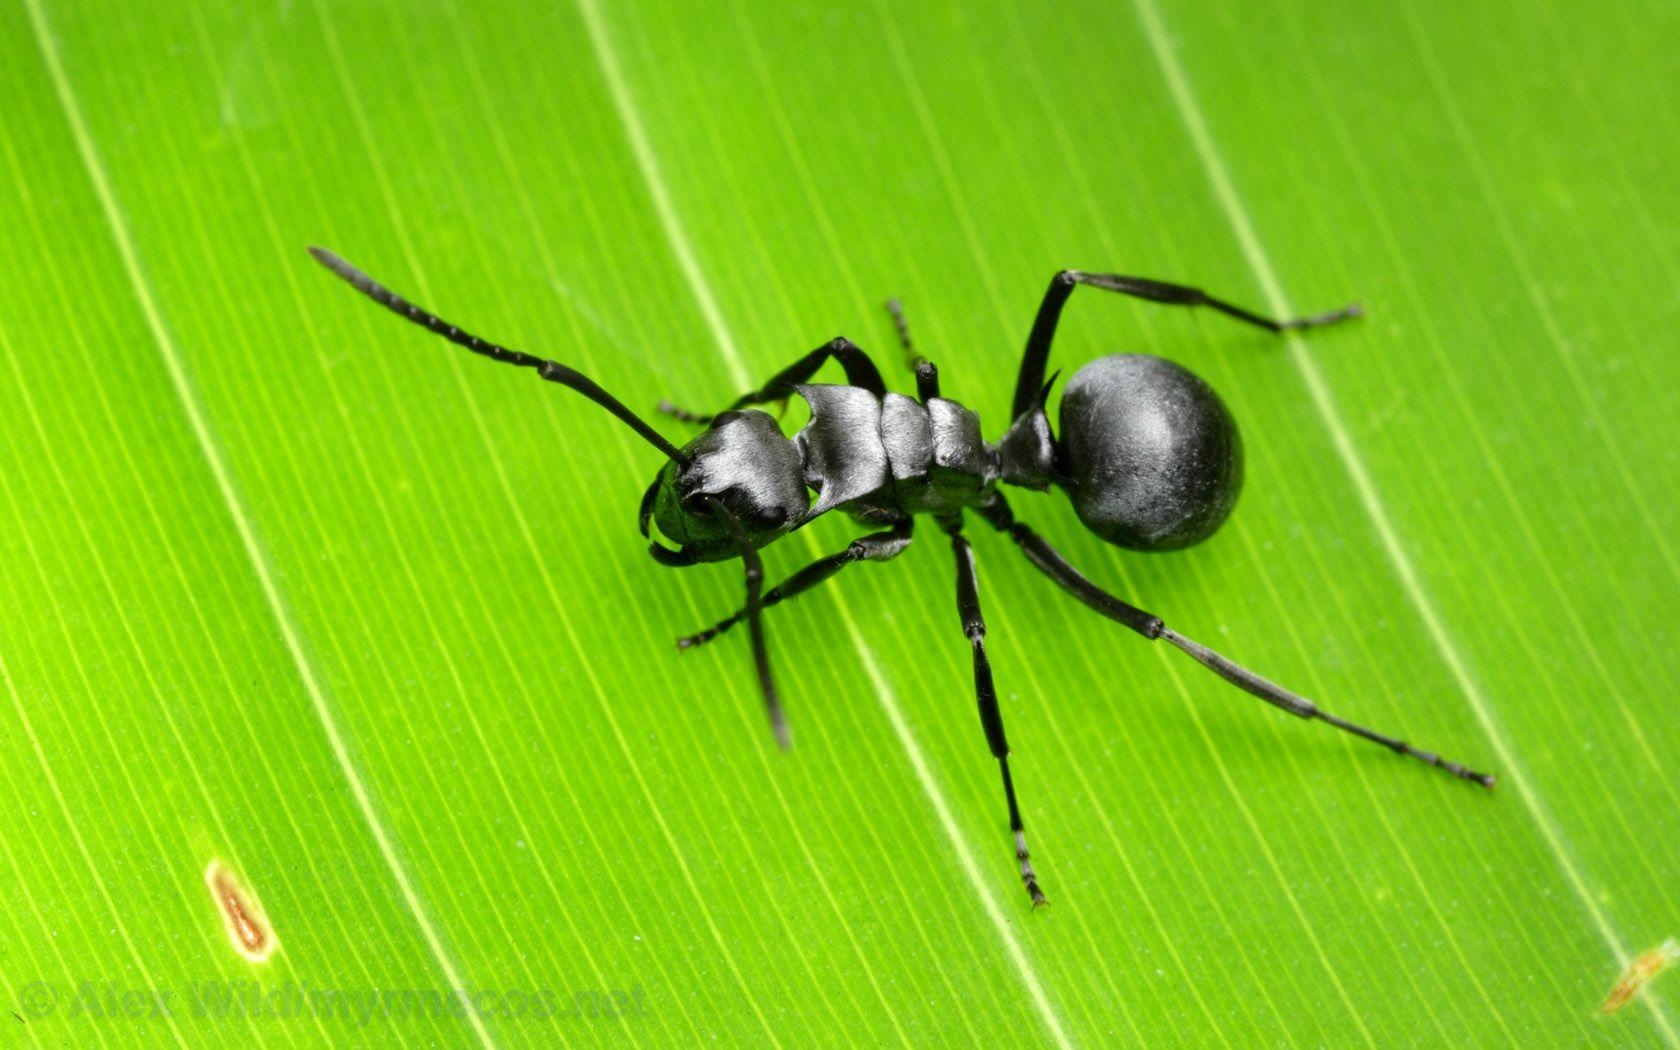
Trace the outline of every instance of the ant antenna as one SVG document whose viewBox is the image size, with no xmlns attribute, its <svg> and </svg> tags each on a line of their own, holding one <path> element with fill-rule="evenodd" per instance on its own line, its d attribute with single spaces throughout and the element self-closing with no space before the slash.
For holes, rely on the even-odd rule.
<svg viewBox="0 0 1680 1050">
<path fill-rule="evenodd" d="M 307 250 L 319 263 L 362 293 L 403 318 L 472 352 L 513 366 L 534 368 L 542 379 L 569 387 L 610 412 L 667 457 L 684 467 L 692 465 L 692 459 L 672 444 L 621 402 L 588 377 L 564 365 L 491 343 L 469 333 L 402 298 L 332 251 L 311 245 Z"/>
</svg>

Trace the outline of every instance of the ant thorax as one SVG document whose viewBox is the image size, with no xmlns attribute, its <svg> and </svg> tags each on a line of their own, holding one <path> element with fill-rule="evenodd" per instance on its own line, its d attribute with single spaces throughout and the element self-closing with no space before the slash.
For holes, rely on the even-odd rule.
<svg viewBox="0 0 1680 1050">
<path fill-rule="evenodd" d="M 871 520 L 917 514 L 944 514 L 987 503 L 999 482 L 1029 483 L 1048 474 L 1051 448 L 1047 423 L 1035 424 L 1028 417 L 997 446 L 982 440 L 979 415 L 954 400 L 934 397 L 923 402 L 892 391 L 880 396 L 856 386 L 804 384 L 794 387 L 810 408 L 810 420 L 792 439 L 804 463 L 806 483 L 819 494 L 808 518 L 838 507 Z"/>
</svg>

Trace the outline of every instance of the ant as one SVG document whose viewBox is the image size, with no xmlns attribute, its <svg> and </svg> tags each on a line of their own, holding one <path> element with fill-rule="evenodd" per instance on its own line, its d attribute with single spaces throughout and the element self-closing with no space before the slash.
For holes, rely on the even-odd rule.
<svg viewBox="0 0 1680 1050">
<path fill-rule="evenodd" d="M 1022 880 L 1035 908 L 1047 902 L 1032 865 L 1009 765 L 1009 750 L 987 653 L 972 549 L 962 530 L 965 509 L 1011 538 L 1031 564 L 1091 609 L 1150 640 L 1164 640 L 1233 685 L 1302 719 L 1315 719 L 1491 789 L 1496 779 L 1338 717 L 1167 626 L 1161 618 L 1099 588 L 1013 513 L 998 485 L 1066 490 L 1082 524 L 1111 544 L 1138 551 L 1174 551 L 1208 539 L 1230 515 L 1242 483 L 1242 448 L 1235 422 L 1214 389 L 1187 369 L 1156 356 L 1109 355 L 1084 366 L 1067 382 L 1059 408 L 1060 439 L 1052 432 L 1045 405 L 1057 375 L 1044 379 L 1051 345 L 1064 305 L 1076 287 L 1088 286 L 1168 305 L 1209 308 L 1272 333 L 1325 326 L 1361 315 L 1358 306 L 1282 321 L 1268 319 L 1190 287 L 1142 278 L 1066 270 L 1054 275 L 1033 322 L 1014 392 L 1012 422 L 997 444 L 984 442 L 976 413 L 941 394 L 936 365 L 914 351 L 899 302 L 886 303 L 917 384 L 917 398 L 889 392 L 870 356 L 843 336 L 821 345 L 715 415 L 695 414 L 662 402 L 661 412 L 708 429 L 679 449 L 594 381 L 565 365 L 484 341 L 405 300 L 329 250 L 311 246 L 313 258 L 375 302 L 469 351 L 522 368 L 580 393 L 625 423 L 667 459 L 640 502 L 639 526 L 656 561 L 674 567 L 739 558 L 745 569 L 746 604 L 713 626 L 677 641 L 682 650 L 703 644 L 745 619 L 769 722 L 783 749 L 792 742 L 768 661 L 761 611 L 808 590 L 855 562 L 892 560 L 910 545 L 916 515 L 929 515 L 950 540 L 956 560 L 958 612 L 970 646 L 980 720 L 992 755 L 999 763 Z M 765 591 L 759 549 L 833 509 L 878 528 Z M 748 406 L 784 401 L 795 393 L 810 405 L 810 421 L 790 440 L 771 415 Z M 846 385 L 811 384 L 810 378 L 831 359 L 845 372 Z M 671 543 L 650 536 L 650 523 Z"/>
</svg>

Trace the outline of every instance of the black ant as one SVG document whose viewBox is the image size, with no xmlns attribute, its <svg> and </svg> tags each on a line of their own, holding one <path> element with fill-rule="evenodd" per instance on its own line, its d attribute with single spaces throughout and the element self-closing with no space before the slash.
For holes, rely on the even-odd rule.
<svg viewBox="0 0 1680 1050">
<path fill-rule="evenodd" d="M 717 415 L 695 415 L 662 402 L 660 411 L 709 429 L 680 449 L 591 379 L 564 365 L 489 343 L 406 301 L 330 251 L 310 248 L 315 259 L 375 302 L 468 350 L 519 367 L 579 392 L 617 417 L 665 456 L 668 461 L 640 500 L 639 523 L 654 558 L 669 567 L 740 558 L 746 571 L 746 605 L 708 629 L 679 640 L 681 649 L 703 644 L 745 618 L 770 724 L 782 748 L 791 740 L 769 666 L 761 610 L 808 590 L 857 561 L 889 561 L 909 547 L 915 515 L 928 514 L 950 538 L 956 558 L 958 611 L 972 651 L 979 715 L 992 754 L 999 762 L 1022 879 L 1035 907 L 1046 902 L 1031 862 L 1008 762 L 1009 750 L 987 655 L 972 550 L 962 531 L 964 509 L 1009 535 L 1033 565 L 1088 607 L 1151 640 L 1162 638 L 1232 684 L 1296 716 L 1323 722 L 1489 788 L 1496 779 L 1335 716 L 1166 626 L 1162 619 L 1098 588 L 1013 513 L 998 486 L 1002 483 L 1043 491 L 1056 484 L 1068 493 L 1083 524 L 1111 544 L 1139 551 L 1186 548 L 1211 536 L 1231 512 L 1242 482 L 1242 444 L 1229 411 L 1209 384 L 1177 364 L 1145 354 L 1100 357 L 1072 375 L 1059 405 L 1061 438 L 1054 436 L 1044 406 L 1056 376 L 1044 376 L 1056 326 L 1071 291 L 1082 284 L 1173 306 L 1204 306 L 1274 333 L 1318 327 L 1359 316 L 1358 306 L 1296 319 L 1273 321 L 1186 286 L 1133 277 L 1063 270 L 1052 279 L 1030 331 L 1014 394 L 1012 423 L 996 445 L 983 441 L 977 414 L 940 394 L 937 368 L 913 350 L 899 303 L 887 302 L 917 382 L 917 398 L 889 392 L 869 355 L 844 337 L 823 344 Z M 759 549 L 832 509 L 879 528 L 764 591 Z M 810 405 L 810 421 L 790 440 L 770 414 L 746 407 L 785 400 L 796 393 Z M 846 385 L 809 384 L 810 378 L 831 359 L 844 369 Z M 677 546 L 673 549 L 650 536 L 650 524 Z"/>
</svg>

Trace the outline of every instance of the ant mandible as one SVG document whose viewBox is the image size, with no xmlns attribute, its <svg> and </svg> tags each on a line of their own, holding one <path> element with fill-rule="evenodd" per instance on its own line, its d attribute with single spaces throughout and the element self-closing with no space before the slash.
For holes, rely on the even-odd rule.
<svg viewBox="0 0 1680 1050">
<path fill-rule="evenodd" d="M 956 559 L 958 612 L 971 649 L 979 715 L 991 753 L 999 763 L 1021 877 L 1035 907 L 1047 902 L 1034 873 L 1008 761 L 1009 750 L 986 649 L 972 548 L 962 532 L 965 509 L 1009 536 L 1035 567 L 1093 610 L 1152 640 L 1163 639 L 1240 689 L 1303 719 L 1315 719 L 1489 788 L 1496 779 L 1338 717 L 1166 626 L 1162 619 L 1099 588 L 1013 513 L 998 486 L 1005 483 L 1043 492 L 1054 484 L 1067 492 L 1082 523 L 1107 542 L 1137 551 L 1187 548 L 1213 535 L 1232 510 L 1242 482 L 1242 446 L 1233 418 L 1213 388 L 1188 370 L 1156 356 L 1109 355 L 1084 366 L 1068 381 L 1059 408 L 1060 438 L 1052 432 L 1045 407 L 1055 376 L 1044 379 L 1052 341 L 1064 304 L 1081 284 L 1177 307 L 1203 306 L 1274 333 L 1319 327 L 1358 316 L 1357 306 L 1296 319 L 1270 320 L 1190 287 L 1133 277 L 1066 270 L 1054 275 L 1032 325 L 1015 389 L 1011 425 L 996 444 L 983 441 L 976 413 L 941 395 L 936 366 L 913 350 L 898 302 L 887 302 L 917 382 L 917 398 L 889 392 L 869 355 L 843 336 L 821 345 L 716 415 L 699 415 L 662 403 L 660 411 L 709 429 L 680 449 L 591 379 L 564 365 L 481 340 L 400 297 L 331 251 L 312 246 L 314 259 L 375 302 L 468 350 L 522 368 L 578 392 L 616 416 L 668 459 L 640 501 L 639 524 L 654 559 L 669 567 L 740 558 L 745 568 L 746 605 L 714 626 L 677 642 L 684 650 L 707 642 L 745 618 L 770 725 L 783 749 L 791 740 L 766 653 L 761 610 L 804 592 L 858 561 L 889 561 L 909 547 L 916 515 L 929 515 L 950 538 Z M 882 531 L 870 532 L 765 591 L 758 549 L 835 509 Z M 772 416 L 747 406 L 783 401 L 797 393 L 810 407 L 810 421 L 790 440 Z M 842 366 L 846 385 L 810 384 L 811 377 L 830 359 Z M 677 547 L 650 536 L 650 523 Z"/>
</svg>

